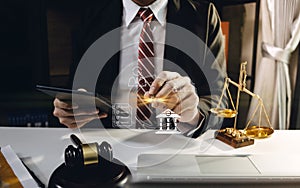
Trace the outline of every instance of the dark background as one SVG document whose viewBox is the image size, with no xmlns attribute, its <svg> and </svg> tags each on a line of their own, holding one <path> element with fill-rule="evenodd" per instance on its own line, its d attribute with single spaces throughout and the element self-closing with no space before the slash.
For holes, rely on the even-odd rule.
<svg viewBox="0 0 300 188">
<path fill-rule="evenodd" d="M 69 65 L 71 64 L 73 56 L 72 52 L 73 46 L 72 42 L 73 36 L 77 29 L 82 17 L 85 7 L 92 0 L 0 0 L 0 89 L 0 126 L 12 126 L 61 127 L 56 119 L 52 115 L 52 103 L 53 99 L 35 89 L 36 84 L 50 85 L 55 86 L 67 87 L 69 70 Z M 222 21 L 230 21 L 230 32 L 228 59 L 228 71 L 229 75 L 233 80 L 237 80 L 239 72 L 239 64 L 241 61 L 241 28 L 243 25 L 244 3 L 257 2 L 254 0 L 212 0 L 218 9 Z M 245 99 L 246 103 L 249 99 Z"/>
</svg>

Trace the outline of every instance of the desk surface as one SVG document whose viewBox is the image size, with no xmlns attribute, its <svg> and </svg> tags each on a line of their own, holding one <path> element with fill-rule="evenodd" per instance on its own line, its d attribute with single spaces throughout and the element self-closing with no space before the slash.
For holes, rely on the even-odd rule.
<svg viewBox="0 0 300 188">
<path fill-rule="evenodd" d="M 27 164 L 45 184 L 47 184 L 51 174 L 63 161 L 63 154 L 66 147 L 71 144 L 69 137 L 70 134 L 75 134 L 81 138 L 83 142 L 98 142 L 107 141 L 112 145 L 114 152 L 114 156 L 129 166 L 133 174 L 136 170 L 137 158 L 138 155 L 144 153 L 184 154 L 215 155 L 228 155 L 245 154 L 249 155 L 261 172 L 271 176 L 275 175 L 290 176 L 300 176 L 300 147 L 297 146 L 300 144 L 300 131 L 275 131 L 273 135 L 267 139 L 255 140 L 254 145 L 241 148 L 235 149 L 213 138 L 213 131 L 208 131 L 197 139 L 193 139 L 187 138 L 181 135 L 157 135 L 154 131 L 146 130 L 110 129 L 88 129 L 72 130 L 64 128 L 14 128 L 0 127 L 0 146 L 10 145 L 19 156 L 24 159 Z"/>
</svg>

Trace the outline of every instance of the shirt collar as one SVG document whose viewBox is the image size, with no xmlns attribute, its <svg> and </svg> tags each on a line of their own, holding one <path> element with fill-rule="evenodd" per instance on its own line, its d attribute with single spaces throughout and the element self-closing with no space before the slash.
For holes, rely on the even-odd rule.
<svg viewBox="0 0 300 188">
<path fill-rule="evenodd" d="M 163 25 L 166 23 L 167 4 L 168 1 L 166 0 L 156 0 L 150 5 L 142 8 L 149 8 L 152 10 L 152 11 L 155 17 L 160 24 Z M 136 16 L 138 12 L 141 7 L 135 3 L 131 0 L 122 0 L 123 2 L 124 11 L 125 23 L 126 27 L 130 26 L 129 25 L 133 20 Z"/>
</svg>

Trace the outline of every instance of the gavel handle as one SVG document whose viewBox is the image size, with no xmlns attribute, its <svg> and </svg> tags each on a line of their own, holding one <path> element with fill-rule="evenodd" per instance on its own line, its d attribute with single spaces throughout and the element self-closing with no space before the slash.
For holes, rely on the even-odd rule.
<svg viewBox="0 0 300 188">
<path fill-rule="evenodd" d="M 73 143 L 77 146 L 83 145 L 82 144 L 82 143 L 78 137 L 76 135 L 72 134 L 70 137 Z"/>
</svg>

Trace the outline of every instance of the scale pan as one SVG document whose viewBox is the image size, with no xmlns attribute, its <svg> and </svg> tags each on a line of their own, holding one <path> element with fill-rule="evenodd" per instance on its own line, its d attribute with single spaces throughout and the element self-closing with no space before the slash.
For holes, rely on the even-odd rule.
<svg viewBox="0 0 300 188">
<path fill-rule="evenodd" d="M 266 138 L 271 135 L 274 131 L 274 129 L 270 127 L 260 126 L 252 126 L 247 128 L 246 128 L 244 133 L 249 137 L 256 138 Z"/>
<path fill-rule="evenodd" d="M 229 109 L 214 108 L 213 107 L 210 111 L 220 117 L 228 118 L 232 118 L 236 116 L 237 115 L 237 111 Z"/>
</svg>

